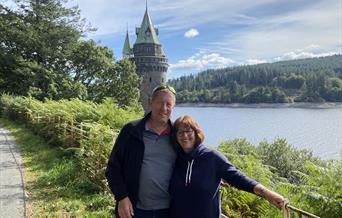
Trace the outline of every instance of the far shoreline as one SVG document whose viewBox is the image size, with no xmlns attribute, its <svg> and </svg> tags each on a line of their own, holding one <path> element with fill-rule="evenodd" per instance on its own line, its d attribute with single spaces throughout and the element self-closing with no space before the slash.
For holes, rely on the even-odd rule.
<svg viewBox="0 0 342 218">
<path fill-rule="evenodd" d="M 212 107 L 233 108 L 293 108 L 314 109 L 336 109 L 341 108 L 342 110 L 342 102 L 331 102 L 317 103 L 301 102 L 298 102 L 294 103 L 260 103 L 254 104 L 236 103 L 226 104 L 218 103 L 220 104 L 210 103 L 182 103 L 176 104 L 176 107 Z"/>
</svg>

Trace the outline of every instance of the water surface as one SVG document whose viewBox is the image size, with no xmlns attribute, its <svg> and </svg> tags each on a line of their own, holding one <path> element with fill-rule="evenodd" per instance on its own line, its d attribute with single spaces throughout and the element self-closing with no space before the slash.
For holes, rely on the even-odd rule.
<svg viewBox="0 0 342 218">
<path fill-rule="evenodd" d="M 211 107 L 176 107 L 172 115 L 172 120 L 175 120 L 178 116 L 188 114 L 193 116 L 201 126 L 206 136 L 205 143 L 207 145 L 217 146 L 222 141 L 237 138 L 245 138 L 253 144 L 256 145 L 261 141 L 265 139 L 271 142 L 278 137 L 284 138 L 291 144 L 297 148 L 302 149 L 311 149 L 314 155 L 326 159 L 339 159 L 342 151 L 342 108 L 314 108 L 241 108 Z"/>
</svg>

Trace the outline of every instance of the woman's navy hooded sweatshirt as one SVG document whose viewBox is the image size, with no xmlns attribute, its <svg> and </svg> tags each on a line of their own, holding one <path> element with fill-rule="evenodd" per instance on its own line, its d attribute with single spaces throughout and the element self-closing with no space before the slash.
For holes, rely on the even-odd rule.
<svg viewBox="0 0 342 218">
<path fill-rule="evenodd" d="M 231 164 L 228 161 L 222 154 L 214 150 L 210 150 L 202 145 L 198 145 L 192 152 L 188 153 L 180 152 L 176 161 L 174 170 L 170 185 L 171 205 L 171 218 L 220 218 L 220 198 L 219 187 L 221 179 L 223 179 L 236 188 L 244 190 L 253 193 L 253 189 L 257 182 L 245 176 Z"/>
</svg>

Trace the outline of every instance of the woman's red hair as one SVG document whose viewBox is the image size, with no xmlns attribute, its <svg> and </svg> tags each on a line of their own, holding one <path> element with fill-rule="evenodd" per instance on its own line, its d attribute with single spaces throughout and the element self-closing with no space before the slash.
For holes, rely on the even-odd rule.
<svg viewBox="0 0 342 218">
<path fill-rule="evenodd" d="M 189 115 L 186 115 L 178 117 L 174 123 L 174 129 L 176 133 L 178 133 L 177 132 L 181 126 L 185 126 L 186 128 L 190 128 L 194 130 L 195 134 L 196 141 L 194 142 L 196 143 L 195 146 L 197 146 L 202 143 L 203 143 L 205 137 L 203 132 L 200 128 L 196 121 Z"/>
</svg>

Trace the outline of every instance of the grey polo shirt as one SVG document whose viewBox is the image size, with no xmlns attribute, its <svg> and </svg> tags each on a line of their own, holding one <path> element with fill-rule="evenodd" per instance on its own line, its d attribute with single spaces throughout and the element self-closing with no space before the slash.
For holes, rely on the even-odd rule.
<svg viewBox="0 0 342 218">
<path fill-rule="evenodd" d="M 170 139 L 170 134 L 163 134 L 159 135 L 145 125 L 145 130 L 143 133 L 143 139 L 145 146 L 143 161 L 141 169 L 139 185 L 138 201 L 136 207 L 140 209 L 148 210 L 152 210 L 163 209 L 169 208 L 170 202 L 170 197 L 168 192 L 169 184 L 173 169 L 176 157 L 176 153 L 172 147 Z"/>
</svg>

